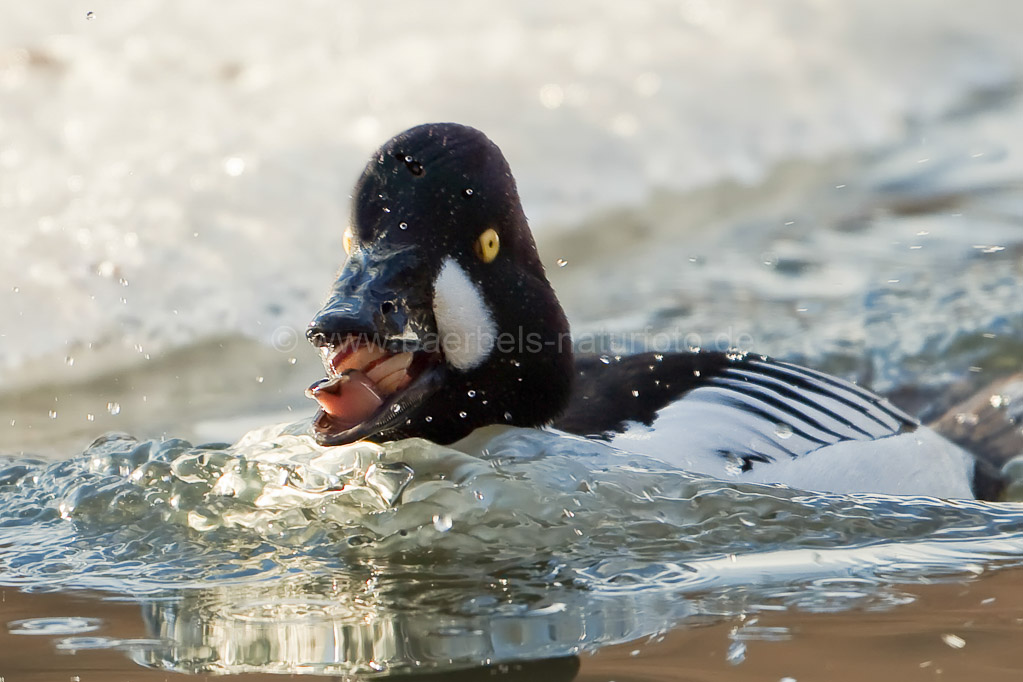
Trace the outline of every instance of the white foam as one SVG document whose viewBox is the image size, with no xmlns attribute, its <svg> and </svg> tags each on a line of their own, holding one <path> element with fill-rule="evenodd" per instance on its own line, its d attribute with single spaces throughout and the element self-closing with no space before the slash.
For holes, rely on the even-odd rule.
<svg viewBox="0 0 1023 682">
<path fill-rule="evenodd" d="M 483 128 L 507 152 L 533 225 L 541 234 L 602 208 L 643 201 L 655 188 L 684 189 L 706 186 L 726 177 L 755 184 L 778 162 L 872 148 L 902 138 L 907 121 L 928 121 L 970 101 L 971 92 L 1009 87 L 1023 69 L 1019 3 L 1006 0 L 975 3 L 969 8 L 920 0 L 871 0 L 841 4 L 786 0 L 759 7 L 746 2 L 623 3 L 529 2 L 492 6 L 461 0 L 442 11 L 410 0 L 367 9 L 353 4 L 315 12 L 283 4 L 250 8 L 249 4 L 97 0 L 86 11 L 57 3 L 17 3 L 5 8 L 0 28 L 0 209 L 4 215 L 0 231 L 0 377 L 35 358 L 83 357 L 100 346 L 114 347 L 111 363 L 139 362 L 148 354 L 215 335 L 239 333 L 271 343 L 279 329 L 303 330 L 342 257 L 341 234 L 347 217 L 346 192 L 370 152 L 393 133 L 426 120 L 458 120 Z M 394 26 L 418 26 L 415 34 L 395 34 Z"/>
</svg>

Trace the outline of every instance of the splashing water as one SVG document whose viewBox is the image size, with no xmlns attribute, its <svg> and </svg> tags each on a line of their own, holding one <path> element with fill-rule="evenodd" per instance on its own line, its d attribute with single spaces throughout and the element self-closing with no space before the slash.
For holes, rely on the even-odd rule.
<svg viewBox="0 0 1023 682">
<path fill-rule="evenodd" d="M 108 434 L 74 459 L 51 464 L 24 458 L 5 458 L 0 469 L 0 583 L 32 589 L 95 588 L 122 594 L 153 596 L 143 613 L 165 645 L 130 649 L 139 662 L 190 671 L 294 670 L 294 628 L 303 631 L 302 661 L 320 661 L 317 672 L 402 670 L 414 659 L 426 665 L 562 655 L 662 630 L 693 613 L 723 613 L 734 600 L 796 600 L 801 608 L 834 608 L 837 581 L 851 581 L 855 588 L 838 592 L 840 601 L 889 603 L 887 580 L 976 575 L 994 565 L 1023 559 L 1023 508 L 1005 504 L 863 495 L 823 495 L 785 488 L 734 484 L 685 474 L 653 460 L 559 433 L 492 426 L 449 448 L 418 440 L 324 448 L 316 445 L 299 424 L 258 429 L 234 444 L 191 445 L 183 440 L 139 441 L 122 434 Z M 323 649 L 323 634 L 340 629 L 369 648 L 340 657 Z M 280 645 L 266 662 L 237 657 L 238 643 L 268 637 Z M 441 648 L 428 656 L 394 644 L 396 631 L 418 633 Z M 507 639 L 513 623 L 520 631 L 556 633 L 544 644 Z M 198 641 L 194 622 L 213 623 Z M 90 640 L 66 647 L 116 646 Z"/>
<path fill-rule="evenodd" d="M 297 424 L 256 430 L 232 446 L 216 444 L 193 447 L 183 440 L 139 441 L 122 434 L 104 435 L 78 457 L 52 464 L 8 457 L 0 471 L 0 525 L 5 583 L 30 584 L 44 575 L 47 584 L 132 591 L 228 583 L 284 573 L 295 559 L 329 570 L 348 561 L 402 557 L 414 561 L 524 561 L 542 557 L 569 560 L 578 573 L 600 581 L 622 576 L 611 566 L 700 562 L 725 556 L 748 556 L 807 549 L 823 551 L 923 541 L 947 548 L 998 546 L 1023 532 L 1023 510 L 1011 505 L 901 497 L 819 494 L 772 486 L 738 485 L 691 475 L 656 461 L 564 434 L 493 426 L 449 448 L 414 438 L 381 446 L 365 442 L 343 447 L 320 447 Z"/>
</svg>

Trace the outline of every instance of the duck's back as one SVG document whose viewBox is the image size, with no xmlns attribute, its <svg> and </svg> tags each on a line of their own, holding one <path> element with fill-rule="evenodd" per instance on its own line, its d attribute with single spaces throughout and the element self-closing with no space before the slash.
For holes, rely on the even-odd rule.
<svg viewBox="0 0 1023 682">
<path fill-rule="evenodd" d="M 812 370 L 750 354 L 700 352 L 672 354 L 649 353 L 621 358 L 593 357 L 579 360 L 571 405 L 553 426 L 569 432 L 602 439 L 621 449 L 656 457 L 685 469 L 726 479 L 760 483 L 780 483 L 804 489 L 843 493 L 862 492 L 929 495 L 954 498 L 973 498 L 973 457 L 879 397 L 851 383 Z"/>
</svg>

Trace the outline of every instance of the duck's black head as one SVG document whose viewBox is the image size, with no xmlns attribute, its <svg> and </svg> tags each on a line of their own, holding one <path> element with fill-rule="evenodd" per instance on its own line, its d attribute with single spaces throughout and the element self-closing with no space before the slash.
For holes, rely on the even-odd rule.
<svg viewBox="0 0 1023 682">
<path fill-rule="evenodd" d="M 322 405 L 313 423 L 320 444 L 337 445 L 364 439 L 384 441 L 417 436 L 447 444 L 488 423 L 538 426 L 558 416 L 568 399 L 572 374 L 572 357 L 567 320 L 546 277 L 524 215 L 509 166 L 497 146 L 474 128 L 448 123 L 417 126 L 391 139 L 372 157 L 354 190 L 351 223 L 343 238 L 348 257 L 325 305 L 308 327 L 307 336 L 322 354 L 328 375 L 307 392 Z"/>
</svg>

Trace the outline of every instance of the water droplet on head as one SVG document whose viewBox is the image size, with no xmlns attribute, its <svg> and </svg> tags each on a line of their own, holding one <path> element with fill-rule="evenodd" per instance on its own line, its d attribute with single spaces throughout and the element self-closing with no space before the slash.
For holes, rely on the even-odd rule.
<svg viewBox="0 0 1023 682">
<path fill-rule="evenodd" d="M 394 404 L 391 408 L 392 412 L 396 413 L 400 412 L 401 408 L 402 407 L 398 404 Z"/>
<path fill-rule="evenodd" d="M 95 415 L 91 413 L 87 413 L 86 416 L 87 421 L 91 422 L 95 420 Z"/>
<path fill-rule="evenodd" d="M 12 289 L 13 293 L 17 294 L 18 293 L 20 292 L 20 287 L 16 286 L 13 286 Z"/>
<path fill-rule="evenodd" d="M 450 516 L 451 515 L 444 514 L 440 515 L 434 515 L 432 518 L 434 528 L 440 532 L 446 532 L 452 528 L 453 522 Z"/>
<path fill-rule="evenodd" d="M 793 428 L 789 424 L 785 423 L 778 423 L 775 427 L 775 433 L 779 438 L 784 439 L 790 438 L 793 434 Z"/>
<path fill-rule="evenodd" d="M 400 230 L 407 230 L 408 226 L 407 222 L 400 222 L 398 226 Z"/>
<path fill-rule="evenodd" d="M 599 358 L 600 362 L 606 365 L 610 364 L 611 360 L 609 356 L 607 355 L 600 355 Z"/>
<path fill-rule="evenodd" d="M 631 393 L 633 397 L 639 397 L 640 393 L 638 390 L 632 390 Z"/>
<path fill-rule="evenodd" d="M 291 357 L 288 359 L 288 363 L 292 365 L 295 365 L 297 362 L 297 358 L 295 357 Z"/>
<path fill-rule="evenodd" d="M 473 196 L 474 192 L 472 188 L 467 188 L 463 190 L 463 195 L 467 198 Z"/>
<path fill-rule="evenodd" d="M 476 396 L 476 391 L 474 390 L 469 390 L 467 393 L 468 397 L 473 398 Z"/>
<path fill-rule="evenodd" d="M 65 359 L 65 363 L 71 368 L 74 364 L 75 360 L 74 360 L 73 356 L 68 355 Z"/>
<path fill-rule="evenodd" d="M 467 412 L 465 411 L 460 411 L 459 414 L 460 418 L 465 419 L 467 416 Z"/>
<path fill-rule="evenodd" d="M 415 176 L 421 176 L 424 171 L 422 164 L 417 161 L 410 155 L 405 155 L 402 160 L 403 160 L 408 170 Z"/>
<path fill-rule="evenodd" d="M 263 383 L 264 381 L 264 377 L 262 376 L 257 376 L 256 379 L 257 383 Z"/>
<path fill-rule="evenodd" d="M 507 421 L 511 421 L 512 419 L 512 414 L 509 412 L 505 412 L 503 416 L 506 422 Z"/>
<path fill-rule="evenodd" d="M 433 421 L 433 417 L 428 415 L 424 419 L 425 422 L 430 423 Z"/>
<path fill-rule="evenodd" d="M 107 411 L 112 415 L 116 415 L 120 413 L 121 407 L 118 402 L 107 402 Z"/>
<path fill-rule="evenodd" d="M 565 267 L 568 263 L 567 259 L 562 258 L 558 258 L 556 262 L 559 268 L 560 267 Z"/>
<path fill-rule="evenodd" d="M 48 411 L 48 415 L 50 419 L 56 419 L 57 417 L 57 411 L 52 409 Z"/>
<path fill-rule="evenodd" d="M 387 207 L 383 207 L 382 210 L 385 213 L 390 213 L 391 211 L 391 209 Z"/>
<path fill-rule="evenodd" d="M 88 11 L 85 16 L 86 20 L 93 20 L 95 17 L 95 12 L 93 11 Z"/>
</svg>

